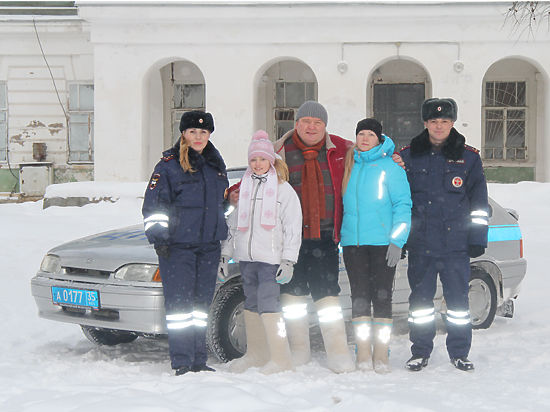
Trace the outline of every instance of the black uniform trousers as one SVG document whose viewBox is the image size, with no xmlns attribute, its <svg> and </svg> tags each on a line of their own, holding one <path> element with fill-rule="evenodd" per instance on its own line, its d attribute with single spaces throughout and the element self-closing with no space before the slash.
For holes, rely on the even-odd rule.
<svg viewBox="0 0 550 412">
<path fill-rule="evenodd" d="M 392 317 L 392 294 L 393 284 L 396 267 L 388 267 L 386 257 L 388 245 L 363 245 L 359 246 L 343 246 L 343 257 L 350 284 L 352 303 L 352 318 L 364 316 L 370 317 L 372 312 L 373 317 L 391 319 Z"/>
<path fill-rule="evenodd" d="M 290 282 L 281 286 L 281 294 L 285 293 L 296 296 L 304 296 L 310 294 L 314 302 L 328 296 L 338 296 L 340 292 L 339 281 L 339 256 L 338 245 L 333 241 L 332 232 L 326 231 L 322 231 L 320 240 L 307 239 L 303 239 L 299 253 L 298 260 L 294 267 L 294 275 Z"/>
<path fill-rule="evenodd" d="M 462 316 L 452 316 L 448 313 L 446 325 L 447 329 L 447 338 L 446 343 L 449 356 L 453 358 L 468 356 L 471 345 L 472 335 L 472 328 L 469 316 L 469 304 L 468 295 L 470 275 L 469 257 L 465 254 L 461 254 L 442 257 L 431 257 L 420 254 L 409 252 L 408 261 L 408 278 L 411 291 L 409 299 L 409 316 L 410 339 L 412 343 L 411 351 L 413 356 L 429 357 L 433 348 L 433 342 L 436 332 L 435 318 L 430 321 L 415 322 L 414 311 L 426 311 L 434 308 L 433 300 L 435 295 L 437 283 L 437 277 L 439 273 L 447 309 L 453 313 L 462 313 Z"/>
<path fill-rule="evenodd" d="M 159 256 L 159 268 L 164 291 L 164 297 L 171 365 L 173 369 L 196 366 L 205 365 L 207 360 L 206 331 L 207 316 L 215 288 L 221 250 L 219 241 L 189 245 L 171 245 L 169 257 L 165 258 Z"/>
</svg>

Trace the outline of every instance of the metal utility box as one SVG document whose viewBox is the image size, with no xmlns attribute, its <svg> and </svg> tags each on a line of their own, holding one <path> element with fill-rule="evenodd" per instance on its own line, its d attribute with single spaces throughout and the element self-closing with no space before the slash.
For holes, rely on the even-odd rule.
<svg viewBox="0 0 550 412">
<path fill-rule="evenodd" d="M 39 162 L 37 163 L 22 163 L 19 165 L 20 169 L 19 173 L 20 193 L 25 196 L 43 196 L 45 193 L 46 187 L 53 182 L 53 164 L 49 162 Z"/>
</svg>

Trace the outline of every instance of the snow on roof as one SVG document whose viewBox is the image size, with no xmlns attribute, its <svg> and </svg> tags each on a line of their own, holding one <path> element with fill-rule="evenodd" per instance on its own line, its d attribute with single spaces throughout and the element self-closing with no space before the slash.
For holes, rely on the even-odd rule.
<svg viewBox="0 0 550 412">
<path fill-rule="evenodd" d="M 44 198 L 72 198 L 85 197 L 91 200 L 109 198 L 113 199 L 128 198 L 142 198 L 148 182 L 105 182 L 89 181 L 87 182 L 75 182 L 49 185 L 46 189 Z"/>
</svg>

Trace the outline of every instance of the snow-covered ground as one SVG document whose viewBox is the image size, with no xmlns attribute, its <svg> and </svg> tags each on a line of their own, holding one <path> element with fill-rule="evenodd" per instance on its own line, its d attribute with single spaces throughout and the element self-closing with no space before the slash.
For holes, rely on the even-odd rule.
<svg viewBox="0 0 550 412">
<path fill-rule="evenodd" d="M 391 359 L 392 373 L 383 376 L 373 373 L 359 372 L 337 375 L 326 369 L 322 345 L 317 342 L 313 362 L 295 371 L 265 377 L 255 369 L 240 375 L 228 373 L 226 365 L 210 361 L 218 372 L 189 374 L 176 378 L 170 369 L 167 342 L 140 338 L 133 343 L 117 347 L 98 347 L 87 341 L 77 326 L 39 319 L 30 290 L 30 280 L 48 249 L 63 242 L 101 231 L 140 222 L 141 195 L 144 185 L 93 186 L 76 188 L 77 193 L 92 193 L 92 197 L 120 197 L 119 202 L 92 204 L 82 207 L 52 207 L 42 210 L 42 202 L 0 205 L 0 243 L 2 247 L 0 266 L 0 312 L 2 329 L 0 333 L 0 411 L 60 411 L 97 412 L 114 411 L 153 412 L 176 411 L 306 411 L 310 412 L 333 411 L 550 411 L 550 321 L 550 277 L 547 273 L 550 263 L 550 212 L 550 184 L 522 183 L 511 185 L 490 184 L 490 194 L 498 203 L 519 211 L 528 266 L 528 273 L 516 305 L 516 313 L 513 319 L 497 318 L 489 330 L 475 331 L 471 356 L 477 368 L 474 373 L 457 371 L 449 363 L 444 346 L 444 335 L 438 334 L 429 367 L 420 373 L 407 372 L 402 365 L 409 356 L 409 342 L 405 331 L 400 331 L 393 337 Z M 59 196 L 72 189 L 68 188 L 52 188 L 52 195 Z"/>
</svg>

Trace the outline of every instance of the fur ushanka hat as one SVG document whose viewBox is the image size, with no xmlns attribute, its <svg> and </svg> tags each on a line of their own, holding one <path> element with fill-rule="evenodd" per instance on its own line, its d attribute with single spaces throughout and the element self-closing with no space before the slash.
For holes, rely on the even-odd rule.
<svg viewBox="0 0 550 412">
<path fill-rule="evenodd" d="M 431 119 L 435 119 L 440 118 L 453 120 L 451 121 L 456 121 L 457 117 L 458 108 L 456 102 L 451 98 L 431 98 L 424 101 L 422 105 L 421 111 L 422 119 L 425 122 Z"/>
<path fill-rule="evenodd" d="M 181 118 L 179 127 L 180 133 L 189 128 L 204 129 L 210 131 L 211 134 L 214 130 L 214 121 L 212 116 L 210 113 L 199 111 L 190 111 L 183 113 Z"/>
</svg>

